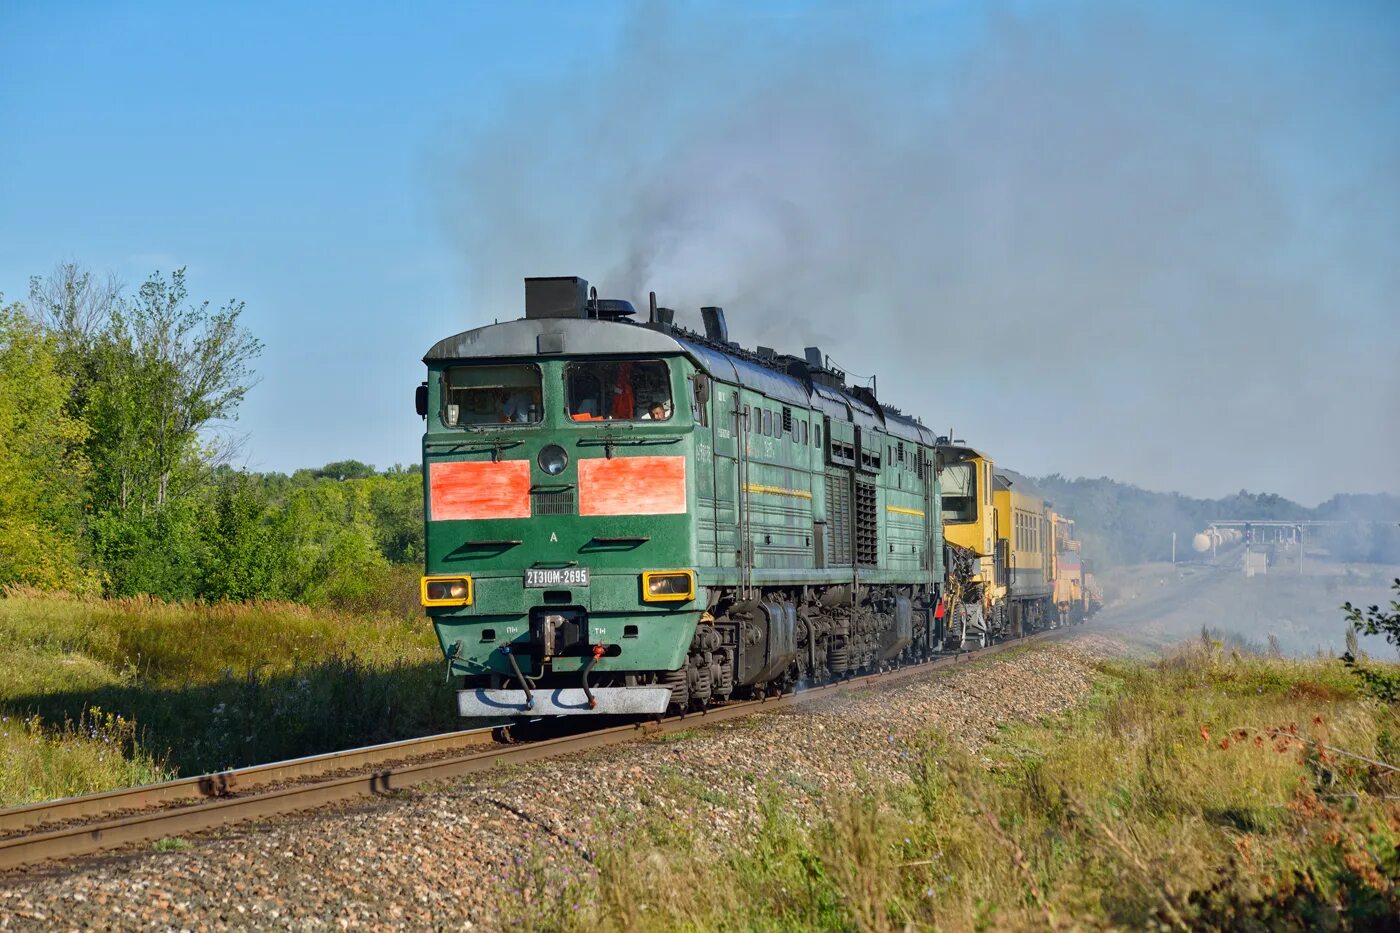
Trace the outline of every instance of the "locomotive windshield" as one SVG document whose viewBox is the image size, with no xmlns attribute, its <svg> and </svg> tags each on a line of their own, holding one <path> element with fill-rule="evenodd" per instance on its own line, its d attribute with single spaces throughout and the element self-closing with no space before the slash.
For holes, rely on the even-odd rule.
<svg viewBox="0 0 1400 933">
<path fill-rule="evenodd" d="M 939 475 L 942 496 L 941 500 L 942 518 L 945 525 L 975 521 L 977 515 L 974 463 L 959 463 L 944 468 Z"/>
<path fill-rule="evenodd" d="M 668 367 L 662 360 L 646 361 L 582 361 L 569 364 L 565 371 L 569 417 L 575 421 L 612 420 L 670 420 L 673 410 Z"/>
<path fill-rule="evenodd" d="M 535 364 L 462 366 L 449 368 L 443 376 L 443 403 L 441 418 L 444 425 L 449 427 L 489 425 L 511 423 L 536 423 L 542 420 L 543 413 L 540 370 Z"/>
</svg>

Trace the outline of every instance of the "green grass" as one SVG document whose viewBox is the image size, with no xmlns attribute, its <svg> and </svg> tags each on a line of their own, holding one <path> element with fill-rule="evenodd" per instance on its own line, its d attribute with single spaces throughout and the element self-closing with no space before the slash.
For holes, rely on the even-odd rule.
<svg viewBox="0 0 1400 933">
<path fill-rule="evenodd" d="M 358 616 L 284 603 L 221 604 L 167 603 L 146 599 L 102 600 L 58 597 L 11 589 L 0 600 L 0 713 L 25 724 L 0 740 L 0 806 L 62 793 L 98 790 L 173 774 L 192 774 L 454 728 L 457 723 L 432 627 L 423 618 Z M 104 757 L 99 768 L 80 727 L 93 707 L 119 717 L 124 731 L 119 766 Z M 76 761 L 87 761 L 88 781 L 75 783 Z"/>
<path fill-rule="evenodd" d="M 1383 924 L 1400 910 L 1400 810 L 1396 770 L 1352 757 L 1394 762 L 1400 757 L 1400 712 L 1363 696 L 1338 662 L 1292 662 L 1194 644 L 1155 664 L 1104 664 L 1092 697 L 1064 717 L 1005 728 L 979 761 L 934 732 L 909 746 L 910 785 L 865 787 L 819 800 L 825 820 L 809 830 L 794 816 L 802 791 L 775 781 L 764 787 L 760 824 L 740 843 L 711 853 L 692 828 L 669 817 L 690 809 L 679 805 L 650 824 L 625 826 L 621 841 L 596 854 L 596 881 L 534 880 L 533 921 L 536 926 L 578 929 L 792 929 L 1183 928 L 1296 929 Z"/>
<path fill-rule="evenodd" d="M 48 727 L 37 717 L 22 718 L 0 713 L 0 747 L 4 757 L 0 769 L 0 801 L 9 806 L 83 794 L 118 787 L 159 782 L 173 776 L 164 763 L 140 748 L 136 741 L 134 724 L 122 717 L 93 708 L 77 721 L 69 721 L 56 728 Z"/>
<path fill-rule="evenodd" d="M 185 839 L 178 837 L 163 837 L 152 843 L 152 847 L 155 851 L 166 852 L 181 851 L 190 848 L 191 844 Z"/>
</svg>

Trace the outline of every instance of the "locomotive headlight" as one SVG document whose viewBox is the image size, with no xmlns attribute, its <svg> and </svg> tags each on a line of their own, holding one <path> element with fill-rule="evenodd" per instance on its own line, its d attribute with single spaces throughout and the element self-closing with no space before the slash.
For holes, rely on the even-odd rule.
<svg viewBox="0 0 1400 933">
<path fill-rule="evenodd" d="M 568 464 L 568 456 L 565 450 L 558 445 L 550 444 L 542 449 L 538 456 L 538 464 L 545 473 L 552 476 L 557 476 L 561 474 Z"/>
<path fill-rule="evenodd" d="M 695 573 L 689 570 L 677 571 L 647 571 L 642 574 L 642 587 L 643 599 L 648 602 L 687 601 L 695 598 Z"/>
<path fill-rule="evenodd" d="M 469 576 L 452 576 L 430 577 L 424 576 L 420 583 L 420 601 L 423 606 L 467 606 L 473 602 L 474 595 L 472 581 Z"/>
</svg>

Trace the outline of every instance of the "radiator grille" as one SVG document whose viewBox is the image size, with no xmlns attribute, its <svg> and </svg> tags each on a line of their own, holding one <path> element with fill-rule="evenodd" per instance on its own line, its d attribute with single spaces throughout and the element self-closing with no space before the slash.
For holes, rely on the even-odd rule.
<svg viewBox="0 0 1400 933">
<path fill-rule="evenodd" d="M 878 542 L 878 522 L 876 492 L 874 484 L 857 481 L 855 497 L 856 542 L 856 558 L 858 563 L 865 566 L 874 566 L 878 564 L 879 547 Z"/>
<path fill-rule="evenodd" d="M 562 490 L 537 490 L 532 492 L 531 497 L 532 514 L 536 516 L 557 515 L 572 515 L 576 513 L 576 501 L 574 489 L 564 489 Z"/>
</svg>

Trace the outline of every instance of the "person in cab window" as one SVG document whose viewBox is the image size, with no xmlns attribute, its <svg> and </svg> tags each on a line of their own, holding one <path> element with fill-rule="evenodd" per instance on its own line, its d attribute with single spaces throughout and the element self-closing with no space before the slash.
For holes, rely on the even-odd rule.
<svg viewBox="0 0 1400 933">
<path fill-rule="evenodd" d="M 525 423 L 532 420 L 532 413 L 536 408 L 537 404 L 530 393 L 522 389 L 504 390 L 500 393 L 501 422 Z"/>
<path fill-rule="evenodd" d="M 630 420 L 635 417 L 635 398 L 631 376 L 632 365 L 629 361 L 619 364 L 612 388 L 612 400 L 610 417 L 615 419 Z"/>
<path fill-rule="evenodd" d="M 647 411 L 641 416 L 643 420 L 657 420 L 655 421 L 667 420 L 668 417 L 664 403 L 660 401 L 654 401 L 650 405 Z"/>
</svg>

